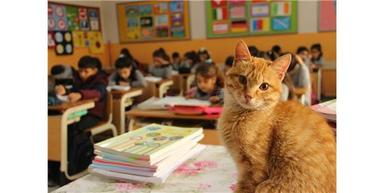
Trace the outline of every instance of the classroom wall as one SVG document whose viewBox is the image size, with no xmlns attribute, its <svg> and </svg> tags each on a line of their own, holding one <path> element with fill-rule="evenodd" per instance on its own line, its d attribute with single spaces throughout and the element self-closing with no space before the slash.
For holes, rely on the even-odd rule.
<svg viewBox="0 0 384 193">
<path fill-rule="evenodd" d="M 118 37 L 118 30 L 116 8 L 116 3 L 122 1 L 65 1 L 55 0 L 55 2 L 59 2 L 89 6 L 100 7 L 101 15 L 101 23 L 103 35 L 106 47 L 104 53 L 92 56 L 99 57 L 105 67 L 109 68 L 114 61 L 118 56 L 121 48 L 125 47 L 129 49 L 132 53 L 140 62 L 147 63 L 151 63 L 152 59 L 151 55 L 153 50 L 162 47 L 170 54 L 174 51 L 182 53 L 193 49 L 196 50 L 201 47 L 205 47 L 209 50 L 214 61 L 222 64 L 227 56 L 233 54 L 233 50 L 236 43 L 240 38 L 226 38 L 206 39 L 205 8 L 205 1 L 190 1 L 190 10 L 191 40 L 173 41 L 163 41 L 140 43 L 120 44 Z M 314 43 L 321 43 L 323 47 L 325 60 L 330 62 L 330 68 L 335 68 L 336 54 L 336 32 L 317 32 L 318 20 L 318 2 L 313 1 L 298 1 L 298 33 L 278 35 L 240 37 L 249 44 L 253 44 L 262 50 L 268 50 L 275 44 L 281 45 L 284 51 L 295 52 L 298 46 L 309 46 Z M 48 49 L 48 65 L 49 69 L 55 64 L 62 63 L 69 64 L 75 67 L 80 57 L 89 53 L 87 48 L 75 48 L 73 55 L 67 56 L 56 56 L 53 49 Z"/>
</svg>

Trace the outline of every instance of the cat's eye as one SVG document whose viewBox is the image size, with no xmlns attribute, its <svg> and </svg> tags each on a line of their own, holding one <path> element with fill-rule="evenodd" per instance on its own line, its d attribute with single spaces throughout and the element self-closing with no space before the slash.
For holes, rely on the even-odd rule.
<svg viewBox="0 0 384 193">
<path fill-rule="evenodd" d="M 265 83 L 262 83 L 259 87 L 260 89 L 264 91 L 268 89 L 269 88 L 269 84 L 264 82 Z"/>
<path fill-rule="evenodd" d="M 239 75 L 239 82 L 244 85 L 248 84 L 247 83 L 247 78 L 245 76 L 241 75 Z"/>
</svg>

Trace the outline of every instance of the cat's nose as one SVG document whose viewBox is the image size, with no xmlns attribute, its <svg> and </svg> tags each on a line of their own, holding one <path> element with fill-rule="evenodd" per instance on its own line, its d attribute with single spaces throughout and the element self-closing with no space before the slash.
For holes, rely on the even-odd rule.
<svg viewBox="0 0 384 193">
<path fill-rule="evenodd" d="M 251 96 L 247 94 L 245 94 L 244 97 L 247 103 L 252 99 L 252 96 Z"/>
</svg>

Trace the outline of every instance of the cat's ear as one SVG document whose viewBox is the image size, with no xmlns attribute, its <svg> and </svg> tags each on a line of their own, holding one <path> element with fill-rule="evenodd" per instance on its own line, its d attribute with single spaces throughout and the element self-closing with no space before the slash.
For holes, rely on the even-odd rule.
<svg viewBox="0 0 384 193">
<path fill-rule="evenodd" d="M 235 51 L 235 61 L 244 60 L 248 61 L 251 60 L 251 55 L 249 51 L 248 47 L 244 41 L 242 40 L 240 40 L 237 44 Z"/>
<path fill-rule="evenodd" d="M 286 72 L 291 62 L 291 54 L 286 54 L 282 56 L 273 61 L 272 65 L 271 66 L 277 73 L 281 81 L 282 79 L 283 81 Z"/>
</svg>

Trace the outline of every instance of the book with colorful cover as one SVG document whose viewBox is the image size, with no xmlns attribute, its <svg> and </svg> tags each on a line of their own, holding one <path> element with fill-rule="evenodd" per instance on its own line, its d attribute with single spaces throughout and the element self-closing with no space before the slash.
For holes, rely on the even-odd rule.
<svg viewBox="0 0 384 193">
<path fill-rule="evenodd" d="M 107 170 L 93 167 L 91 164 L 89 168 L 87 169 L 92 173 L 101 175 L 116 179 L 132 181 L 146 182 L 158 184 L 163 183 L 172 172 L 184 162 L 201 152 L 205 147 L 205 145 L 197 144 L 197 145 L 193 147 L 190 151 L 187 152 L 178 159 L 177 159 L 175 163 L 169 167 L 166 168 L 155 176 L 143 176 L 131 174 L 123 173 L 119 170 Z"/>
<path fill-rule="evenodd" d="M 122 173 L 144 176 L 157 176 L 163 172 L 161 171 L 167 170 L 167 168 L 171 167 L 180 159 L 187 153 L 193 149 L 193 148 L 199 144 L 195 143 L 192 145 L 177 151 L 178 152 L 173 155 L 168 157 L 158 163 L 156 168 L 137 167 L 128 163 L 121 162 L 117 162 L 112 160 L 107 161 L 107 160 L 100 159 L 102 160 L 96 158 L 93 162 L 92 161 L 91 167 L 101 169 L 112 171 L 116 171 Z"/>
<path fill-rule="evenodd" d="M 173 151 L 183 145 L 189 142 L 194 138 L 202 134 L 204 129 L 200 128 L 188 128 L 182 127 L 168 126 L 156 124 L 151 124 L 141 128 L 101 142 L 95 144 L 95 149 L 104 152 L 116 155 L 125 156 L 135 159 L 145 161 L 151 164 L 158 162 L 163 155 Z"/>
<path fill-rule="evenodd" d="M 111 153 L 103 152 L 96 150 L 95 151 L 96 156 L 93 162 L 100 163 L 105 163 L 128 166 L 138 168 L 142 168 L 145 170 L 155 170 L 165 164 L 170 156 L 180 153 L 184 152 L 186 150 L 191 148 L 199 142 L 204 136 L 204 134 L 201 134 L 178 148 L 176 150 L 168 152 L 160 156 L 152 163 L 149 162 L 144 160 L 140 160 L 133 158 L 128 157 L 126 156 L 116 155 Z"/>
</svg>

